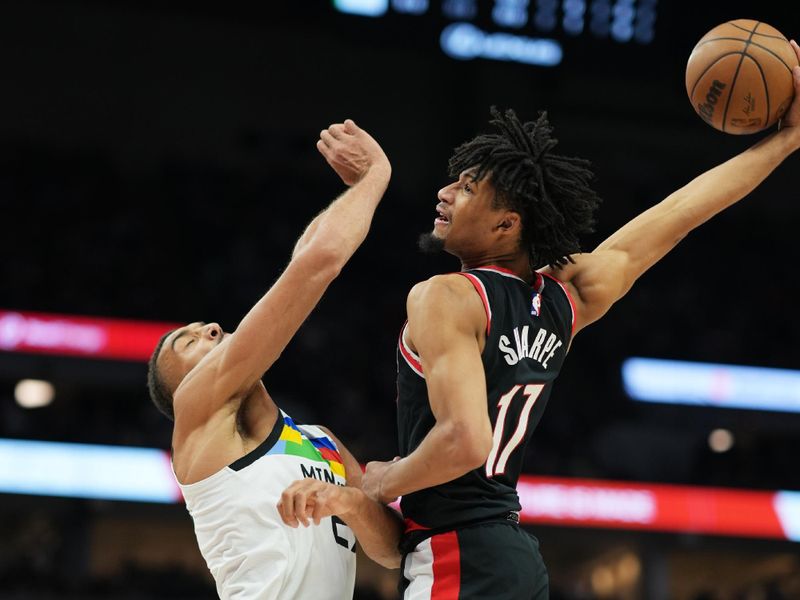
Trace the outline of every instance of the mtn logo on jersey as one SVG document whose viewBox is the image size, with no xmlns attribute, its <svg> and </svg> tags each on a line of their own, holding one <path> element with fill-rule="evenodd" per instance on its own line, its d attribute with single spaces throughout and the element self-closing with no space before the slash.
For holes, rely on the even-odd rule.
<svg viewBox="0 0 800 600">
<path fill-rule="evenodd" d="M 541 296 L 539 293 L 534 292 L 532 297 L 531 310 L 530 314 L 533 316 L 538 317 L 541 312 L 542 301 Z"/>
<path fill-rule="evenodd" d="M 279 439 L 267 454 L 270 455 L 283 454 L 296 456 L 318 462 L 327 464 L 330 470 L 336 475 L 346 479 L 346 473 L 341 456 L 333 442 L 327 436 L 311 437 L 313 435 L 302 433 L 291 417 L 282 412 L 283 420 L 283 427 Z M 325 480 L 320 473 L 319 479 Z M 304 470 L 304 478 L 308 476 Z"/>
</svg>

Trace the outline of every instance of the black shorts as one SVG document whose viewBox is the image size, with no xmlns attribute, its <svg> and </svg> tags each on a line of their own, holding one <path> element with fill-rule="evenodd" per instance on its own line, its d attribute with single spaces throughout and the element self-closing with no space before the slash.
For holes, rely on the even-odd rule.
<svg viewBox="0 0 800 600">
<path fill-rule="evenodd" d="M 404 555 L 401 567 L 402 578 L 399 588 L 403 600 L 547 600 L 549 596 L 548 575 L 539 550 L 538 540 L 514 523 L 492 521 L 434 535 L 418 543 L 413 550 Z"/>
</svg>

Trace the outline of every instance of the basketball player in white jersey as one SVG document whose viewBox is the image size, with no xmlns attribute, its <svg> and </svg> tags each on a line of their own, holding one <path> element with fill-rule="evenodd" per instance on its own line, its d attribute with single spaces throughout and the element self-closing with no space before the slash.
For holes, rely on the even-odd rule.
<svg viewBox="0 0 800 600">
<path fill-rule="evenodd" d="M 402 524 L 394 511 L 367 498 L 360 490 L 361 470 L 355 459 L 325 428 L 298 425 L 276 406 L 260 379 L 273 363 L 366 236 L 376 208 L 388 184 L 392 167 L 377 142 L 350 120 L 322 131 L 317 148 L 350 189 L 311 222 L 296 244 L 290 263 L 272 287 L 251 309 L 233 333 L 224 333 L 216 323 L 195 322 L 163 336 L 150 359 L 148 386 L 155 405 L 174 422 L 172 442 L 174 471 L 192 517 L 199 546 L 223 599 L 341 599 L 353 597 L 356 537 L 369 557 L 388 567 L 399 567 L 398 542 Z"/>
</svg>

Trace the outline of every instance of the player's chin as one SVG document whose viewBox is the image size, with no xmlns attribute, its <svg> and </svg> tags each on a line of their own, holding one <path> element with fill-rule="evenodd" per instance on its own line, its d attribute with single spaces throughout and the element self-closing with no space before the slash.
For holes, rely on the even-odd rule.
<svg viewBox="0 0 800 600">
<path fill-rule="evenodd" d="M 445 248 L 445 236 L 435 228 L 433 231 L 421 234 L 418 240 L 418 248 L 424 253 L 437 253 L 443 251 Z"/>
</svg>

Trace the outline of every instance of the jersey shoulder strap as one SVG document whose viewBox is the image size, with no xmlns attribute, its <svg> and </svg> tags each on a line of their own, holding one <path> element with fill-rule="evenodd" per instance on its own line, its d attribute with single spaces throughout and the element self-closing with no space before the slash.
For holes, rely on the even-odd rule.
<svg viewBox="0 0 800 600">
<path fill-rule="evenodd" d="M 521 285 L 528 286 L 529 284 L 509 270 L 494 266 L 485 266 L 457 273 L 470 281 L 478 294 L 483 304 L 487 319 L 486 335 L 490 335 L 492 328 L 492 320 L 498 309 L 504 304 L 502 297 L 508 294 L 508 285 Z"/>
<path fill-rule="evenodd" d="M 322 458 L 327 462 L 334 473 L 342 477 L 346 477 L 346 471 L 338 448 L 334 440 L 321 427 L 314 425 L 297 425 L 297 428 L 303 435 L 319 453 Z"/>
<path fill-rule="evenodd" d="M 559 279 L 547 273 L 537 273 L 542 279 L 545 289 L 549 295 L 560 309 L 558 312 L 567 317 L 568 327 L 564 328 L 568 331 L 570 340 L 574 334 L 577 313 L 574 300 L 566 285 Z"/>
<path fill-rule="evenodd" d="M 544 273 L 534 272 L 534 281 L 530 284 L 509 270 L 494 266 L 487 266 L 456 273 L 469 279 L 482 301 L 487 318 L 487 336 L 491 333 L 493 315 L 503 302 L 500 298 L 508 296 L 510 288 L 522 286 L 531 293 L 530 312 L 532 316 L 539 316 L 542 310 L 548 310 L 550 317 L 557 320 L 564 335 L 571 339 L 574 332 L 576 313 L 574 300 L 565 284 L 554 276 Z"/>
</svg>

